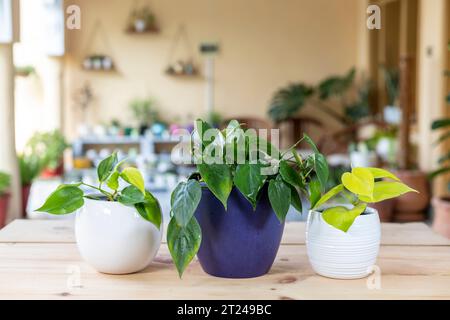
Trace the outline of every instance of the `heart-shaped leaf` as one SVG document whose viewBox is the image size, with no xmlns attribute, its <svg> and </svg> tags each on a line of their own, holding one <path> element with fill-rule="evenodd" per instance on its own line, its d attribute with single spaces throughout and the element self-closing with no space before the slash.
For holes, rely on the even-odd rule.
<svg viewBox="0 0 450 320">
<path fill-rule="evenodd" d="M 146 191 L 144 202 L 135 204 L 135 207 L 139 214 L 146 220 L 152 223 L 159 229 L 161 225 L 162 219 L 162 214 L 160 205 L 158 201 L 150 192 Z"/>
<path fill-rule="evenodd" d="M 130 184 L 134 186 L 140 190 L 144 195 L 145 193 L 145 187 L 144 180 L 139 170 L 133 167 L 127 167 L 120 173 L 120 177 Z"/>
<path fill-rule="evenodd" d="M 193 217 L 185 227 L 182 227 L 177 224 L 175 219 L 171 219 L 167 231 L 167 244 L 171 255 L 180 277 L 181 277 L 185 269 L 195 256 L 201 244 L 201 229 L 196 219 Z"/>
<path fill-rule="evenodd" d="M 78 187 L 74 185 L 61 185 L 48 197 L 43 205 L 35 211 L 44 212 L 60 215 L 67 214 L 71 213 L 82 207 L 84 203 L 83 195 L 83 191 Z"/>
<path fill-rule="evenodd" d="M 277 179 L 275 180 L 271 180 L 269 184 L 268 194 L 271 205 L 274 210 L 276 215 L 280 221 L 280 222 L 284 222 L 290 206 L 291 202 L 291 193 L 290 186 L 281 179 Z"/>
<path fill-rule="evenodd" d="M 122 190 L 118 199 L 119 202 L 125 205 L 134 205 L 138 203 L 144 202 L 144 194 L 136 187 L 133 185 L 129 185 L 131 186 L 128 186 Z"/>
<path fill-rule="evenodd" d="M 314 168 L 317 175 L 317 177 L 320 183 L 321 189 L 323 192 L 326 190 L 328 181 L 329 173 L 329 168 L 325 156 L 319 153 L 315 153 L 313 157 L 314 157 Z"/>
<path fill-rule="evenodd" d="M 118 161 L 116 152 L 115 152 L 106 158 L 101 161 L 98 166 L 97 169 L 98 178 L 100 182 L 104 182 L 109 177 Z"/>
<path fill-rule="evenodd" d="M 359 204 L 352 209 L 348 209 L 344 207 L 340 206 L 327 209 L 322 214 L 323 219 L 329 224 L 334 227 L 345 232 L 347 232 L 355 220 L 360 214 L 364 212 L 367 206 L 366 204 Z"/>
<path fill-rule="evenodd" d="M 192 179 L 185 182 L 180 182 L 177 186 L 172 193 L 171 198 L 171 208 L 173 215 L 178 223 L 181 227 L 185 227 L 189 222 L 194 214 L 197 207 L 200 201 L 202 194 L 201 187 L 198 181 Z"/>
<path fill-rule="evenodd" d="M 227 201 L 233 185 L 231 170 L 229 166 L 225 164 L 203 164 L 196 165 L 204 181 L 213 194 L 220 200 L 226 209 L 227 207 Z"/>
<path fill-rule="evenodd" d="M 343 184 L 348 190 L 357 195 L 362 195 L 368 197 L 372 197 L 374 186 L 374 177 L 372 173 L 368 169 L 364 168 L 353 168 L 351 173 L 347 172 L 343 174 L 341 179 Z"/>
<path fill-rule="evenodd" d="M 414 192 L 419 193 L 415 190 L 400 182 L 379 181 L 375 183 L 374 187 L 373 196 L 371 197 L 366 197 L 362 195 L 358 196 L 360 200 L 365 202 L 372 203 L 380 202 L 385 200 L 395 198 L 400 196 L 409 192 Z"/>
<path fill-rule="evenodd" d="M 290 186 L 291 190 L 291 204 L 301 215 L 303 211 L 301 199 L 298 192 L 296 188 L 292 186 Z"/>
<path fill-rule="evenodd" d="M 302 179 L 301 178 L 298 172 L 293 169 L 286 161 L 282 160 L 280 163 L 280 166 L 279 171 L 284 181 L 285 181 L 294 187 L 299 187 L 299 188 L 303 187 Z"/>
<path fill-rule="evenodd" d="M 250 202 L 255 209 L 256 207 L 257 197 L 260 190 L 264 184 L 266 176 L 261 174 L 261 170 L 264 166 L 260 164 L 251 164 L 247 163 L 245 164 L 241 164 L 237 166 L 234 178 L 234 183 L 238 189 Z"/>
</svg>

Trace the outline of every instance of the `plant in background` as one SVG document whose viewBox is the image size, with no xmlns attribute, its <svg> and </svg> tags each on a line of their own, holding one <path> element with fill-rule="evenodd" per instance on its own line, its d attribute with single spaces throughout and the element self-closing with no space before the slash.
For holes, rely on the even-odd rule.
<svg viewBox="0 0 450 320">
<path fill-rule="evenodd" d="M 0 196 L 1 196 L 7 193 L 9 189 L 11 181 L 11 176 L 8 174 L 4 172 L 0 172 Z"/>
<path fill-rule="evenodd" d="M 132 206 L 146 220 L 152 223 L 159 229 L 161 224 L 162 218 L 160 206 L 157 200 L 149 191 L 145 190 L 144 180 L 139 170 L 133 167 L 127 167 L 121 170 L 120 169 L 122 162 L 118 162 L 117 153 L 113 154 L 101 161 L 97 168 L 97 173 L 99 182 L 98 186 L 89 185 L 83 182 L 68 184 L 62 184 L 48 197 L 43 205 L 35 211 L 45 212 L 56 215 L 60 215 L 72 213 L 80 208 L 84 205 L 84 198 L 101 201 L 107 201 L 118 202 L 126 206 Z M 96 191 L 99 194 L 87 194 L 80 188 L 83 186 Z M 125 181 L 128 185 L 119 191 L 120 180 Z M 105 189 L 105 185 L 109 188 Z"/>
<path fill-rule="evenodd" d="M 399 91 L 400 86 L 399 85 L 400 81 L 399 70 L 396 68 L 389 68 L 384 66 L 382 68 L 384 76 L 389 106 L 394 106 L 398 105 Z"/>
<path fill-rule="evenodd" d="M 64 152 L 69 146 L 61 132 L 59 130 L 55 130 L 50 132 L 35 133 L 27 143 L 25 147 L 25 153 L 37 157 L 41 163 L 40 165 L 42 168 L 55 169 L 61 165 L 63 154 Z"/>
<path fill-rule="evenodd" d="M 191 175 L 187 181 L 179 183 L 172 193 L 171 198 L 171 218 L 167 232 L 167 241 L 169 249 L 180 276 L 196 254 L 199 249 L 202 237 L 202 230 L 194 215 L 202 197 L 202 188 L 208 188 L 227 210 L 227 200 L 233 188 L 237 188 L 248 201 L 255 210 L 257 206 L 263 187 L 267 186 L 269 202 L 279 221 L 283 223 L 291 204 L 297 211 L 302 212 L 302 205 L 299 194 L 310 194 L 315 197 L 320 195 L 320 190 L 326 190 L 329 172 L 328 165 L 325 158 L 318 150 L 309 137 L 305 135 L 303 139 L 283 153 L 264 139 L 251 134 L 250 130 L 243 130 L 236 120 L 231 121 L 224 130 L 212 128 L 209 124 L 197 119 L 191 142 L 191 149 L 197 168 L 197 172 Z M 313 153 L 304 159 L 295 151 L 295 146 L 303 140 L 307 141 L 313 149 Z"/>
<path fill-rule="evenodd" d="M 289 85 L 285 88 L 283 88 L 276 92 L 274 96 L 271 101 L 268 112 L 269 116 L 274 122 L 278 122 L 286 120 L 293 117 L 305 104 L 305 103 L 314 93 L 314 88 L 301 83 L 295 83 Z"/>
<path fill-rule="evenodd" d="M 132 111 L 136 120 L 142 128 L 143 127 L 147 128 L 154 123 L 158 121 L 159 119 L 158 111 L 156 110 L 154 101 L 150 99 L 136 99 L 129 105 Z"/>
<path fill-rule="evenodd" d="M 18 157 L 19 169 L 21 181 L 21 186 L 28 186 L 40 175 L 44 168 L 43 163 L 39 157 L 33 154 L 19 154 Z"/>
<path fill-rule="evenodd" d="M 369 204 L 376 203 L 389 199 L 395 198 L 409 192 L 418 192 L 402 183 L 398 177 L 386 170 L 377 168 L 353 168 L 351 172 L 344 173 L 341 178 L 341 184 L 334 187 L 322 196 L 320 194 L 311 197 L 311 206 L 312 210 L 323 210 L 322 216 L 327 223 L 340 230 L 347 232 L 356 218 L 364 212 Z M 345 205 L 335 205 L 330 207 L 326 206 L 329 201 L 337 196 L 341 197 L 339 202 Z"/>
</svg>

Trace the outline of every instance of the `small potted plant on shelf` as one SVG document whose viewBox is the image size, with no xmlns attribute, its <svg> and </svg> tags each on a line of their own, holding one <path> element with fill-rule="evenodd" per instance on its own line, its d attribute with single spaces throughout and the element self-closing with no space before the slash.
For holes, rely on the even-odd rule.
<svg viewBox="0 0 450 320">
<path fill-rule="evenodd" d="M 174 190 L 171 196 L 171 218 L 167 232 L 167 241 L 170 252 L 180 276 L 196 254 L 204 271 L 215 276 L 229 278 L 247 278 L 265 275 L 270 269 L 276 256 L 283 233 L 285 217 L 291 205 L 301 213 L 302 208 L 299 192 L 308 193 L 307 185 L 312 181 L 316 189 L 325 189 L 329 173 L 326 159 L 317 149 L 309 137 L 302 138 L 312 145 L 314 152 L 304 159 L 298 155 L 293 147 L 282 153 L 273 145 L 266 140 L 256 135 L 256 131 L 250 129 L 244 130 L 236 120 L 231 121 L 224 130 L 220 130 L 201 120 L 197 120 L 189 148 L 198 171 L 191 175 L 186 182 L 181 182 Z"/>
<path fill-rule="evenodd" d="M 379 249 L 380 241 L 380 221 L 377 210 L 370 208 L 371 204 L 398 197 L 409 192 L 417 192 L 401 182 L 395 175 L 385 170 L 376 168 L 353 168 L 351 172 L 344 173 L 341 178 L 342 183 L 334 187 L 322 196 L 312 188 L 311 201 L 311 209 L 308 217 L 306 233 L 306 241 L 308 257 L 313 268 L 318 274 L 328 277 L 342 279 L 352 279 L 364 277 L 371 273 L 370 268 L 375 264 Z M 330 200 L 334 200 L 333 204 L 329 204 Z"/>
<path fill-rule="evenodd" d="M 126 30 L 129 32 L 143 33 L 144 32 L 153 32 L 157 31 L 156 20 L 154 15 L 148 7 L 144 7 L 133 11 L 130 16 L 128 29 Z"/>
<path fill-rule="evenodd" d="M 131 102 L 130 107 L 133 113 L 135 118 L 139 125 L 139 134 L 144 135 L 149 128 L 156 122 L 159 120 L 158 110 L 156 110 L 154 101 L 150 99 L 137 99 Z"/>
<path fill-rule="evenodd" d="M 37 211 L 58 215 L 67 214 L 77 211 L 75 225 L 75 232 L 78 249 L 85 260 L 100 272 L 112 274 L 125 274 L 139 271 L 147 267 L 158 251 L 162 235 L 162 218 L 161 209 L 158 201 L 145 187 L 142 175 L 136 168 L 128 167 L 121 169 L 122 162 L 118 162 L 117 154 L 113 153 L 98 164 L 97 171 L 99 183 L 97 187 L 83 182 L 60 185 Z M 95 193 L 85 193 L 84 188 L 88 188 L 95 191 Z M 121 188 L 122 184 L 126 184 L 125 188 Z"/>
<path fill-rule="evenodd" d="M 6 220 L 8 209 L 10 195 L 9 193 L 10 181 L 11 179 L 9 174 L 2 172 L 0 172 L 0 229 L 4 227 Z"/>
<path fill-rule="evenodd" d="M 19 155 L 18 158 L 19 168 L 21 183 L 22 207 L 22 218 L 27 218 L 27 210 L 28 200 L 30 193 L 31 187 L 33 182 L 42 172 L 43 168 L 42 159 L 35 154 L 26 152 Z"/>
</svg>

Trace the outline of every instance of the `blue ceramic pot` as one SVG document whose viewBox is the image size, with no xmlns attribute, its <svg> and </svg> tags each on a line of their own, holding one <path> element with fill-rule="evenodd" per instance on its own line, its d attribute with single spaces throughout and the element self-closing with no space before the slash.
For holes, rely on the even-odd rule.
<svg viewBox="0 0 450 320">
<path fill-rule="evenodd" d="M 195 215 L 202 229 L 202 241 L 197 256 L 204 271 L 210 275 L 227 278 L 250 278 L 264 275 L 269 271 L 276 257 L 284 229 L 284 223 L 280 223 L 273 210 L 268 199 L 267 185 L 262 190 L 255 212 L 247 199 L 234 187 L 227 202 L 228 210 L 225 210 L 222 204 L 206 187 L 202 187 L 202 198 Z"/>
</svg>

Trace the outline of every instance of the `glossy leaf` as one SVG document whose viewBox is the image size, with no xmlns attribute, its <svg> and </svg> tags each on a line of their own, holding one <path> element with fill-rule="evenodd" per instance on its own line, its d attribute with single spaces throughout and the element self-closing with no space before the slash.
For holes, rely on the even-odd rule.
<svg viewBox="0 0 450 320">
<path fill-rule="evenodd" d="M 280 166 L 279 171 L 284 181 L 288 183 L 294 187 L 299 187 L 299 188 L 303 187 L 303 183 L 301 178 L 298 172 L 293 169 L 286 161 L 282 160 L 281 162 L 280 160 Z"/>
<path fill-rule="evenodd" d="M 84 205 L 83 191 L 79 187 L 72 185 L 61 185 L 48 197 L 43 205 L 38 209 L 36 211 L 59 215 L 68 214 L 73 212 L 80 208 Z"/>
<path fill-rule="evenodd" d="M 341 184 L 337 186 L 336 186 L 333 188 L 320 198 L 320 200 L 312 207 L 313 209 L 318 208 L 324 204 L 332 198 L 337 195 L 344 190 L 344 186 Z"/>
<path fill-rule="evenodd" d="M 145 193 L 145 189 L 144 180 L 139 170 L 133 167 L 127 167 L 120 173 L 120 177 L 130 184 L 134 186 L 138 189 L 144 194 Z"/>
<path fill-rule="evenodd" d="M 432 130 L 434 130 L 444 128 L 450 126 L 450 119 L 441 119 L 434 121 L 432 124 Z"/>
<path fill-rule="evenodd" d="M 135 204 L 135 207 L 139 214 L 146 220 L 152 223 L 159 229 L 161 225 L 162 219 L 162 214 L 160 205 L 158 201 L 150 192 L 146 191 L 144 202 Z"/>
<path fill-rule="evenodd" d="M 318 202 L 321 197 L 320 182 L 316 179 L 312 179 L 309 185 L 310 197 L 310 203 L 311 207 L 315 207 L 317 202 Z"/>
<path fill-rule="evenodd" d="M 119 202 L 125 205 L 134 205 L 138 203 L 144 202 L 144 195 L 138 188 L 133 185 L 131 185 L 126 187 L 122 190 L 118 199 Z"/>
<path fill-rule="evenodd" d="M 111 189 L 115 191 L 119 188 L 119 182 L 118 180 L 120 175 L 118 171 L 114 171 L 110 176 L 107 181 L 107 186 Z"/>
<path fill-rule="evenodd" d="M 292 186 L 290 187 L 291 191 L 291 204 L 301 215 L 303 211 L 301 199 L 299 194 L 296 188 Z"/>
<path fill-rule="evenodd" d="M 280 221 L 280 222 L 284 222 L 290 206 L 291 200 L 291 193 L 290 186 L 281 179 L 278 179 L 270 181 L 268 190 L 269 200 L 274 211 Z"/>
<path fill-rule="evenodd" d="M 98 178 L 100 182 L 104 182 L 110 175 L 114 169 L 114 168 L 117 163 L 117 153 L 115 152 L 108 157 L 102 160 L 99 164 L 97 168 L 97 172 Z"/>
<path fill-rule="evenodd" d="M 347 172 L 343 174 L 341 179 L 343 184 L 347 189 L 353 193 L 358 195 L 362 195 L 367 197 L 371 197 L 373 193 L 374 187 L 374 177 L 372 173 L 368 169 L 364 168 L 353 168 L 352 172 Z"/>
<path fill-rule="evenodd" d="M 329 174 L 329 169 L 326 157 L 319 153 L 315 153 L 317 154 L 314 154 L 314 168 L 317 175 L 317 177 L 320 183 L 321 189 L 323 191 L 325 191 L 327 187 Z"/>
<path fill-rule="evenodd" d="M 314 153 L 316 154 L 320 153 L 316 145 L 310 137 L 306 134 L 304 134 L 303 138 L 311 147 Z"/>
<path fill-rule="evenodd" d="M 395 198 L 400 196 L 409 192 L 417 192 L 417 191 L 400 182 L 379 181 L 375 183 L 372 197 L 368 197 L 361 195 L 359 197 L 360 200 L 365 202 L 372 203 L 380 202 L 389 199 Z"/>
<path fill-rule="evenodd" d="M 266 176 L 261 174 L 261 170 L 264 166 L 260 164 L 251 164 L 247 163 L 245 164 L 241 164 L 237 166 L 234 178 L 234 183 L 238 189 L 250 202 L 255 209 L 258 194 L 260 190 L 263 186 L 266 180 Z"/>
<path fill-rule="evenodd" d="M 370 171 L 375 179 L 386 178 L 392 179 L 398 181 L 400 181 L 400 179 L 392 173 L 386 170 L 378 168 L 372 168 L 368 167 L 370 168 L 364 168 Z"/>
<path fill-rule="evenodd" d="M 202 194 L 200 183 L 196 180 L 189 180 L 186 182 L 180 182 L 177 186 L 172 193 L 171 198 L 171 210 L 173 215 L 177 222 L 181 227 L 185 227 L 189 222 L 191 220 L 200 201 Z"/>
<path fill-rule="evenodd" d="M 350 209 L 340 206 L 335 207 L 325 210 L 322 214 L 323 219 L 329 224 L 334 227 L 346 233 L 357 217 L 364 212 L 367 206 L 366 204 L 360 204 L 349 210 Z"/>
<path fill-rule="evenodd" d="M 229 166 L 225 164 L 200 164 L 196 166 L 201 175 L 203 180 L 214 195 L 221 201 L 226 210 L 227 208 L 227 201 L 233 185 L 231 170 Z"/>
<path fill-rule="evenodd" d="M 180 277 L 181 277 L 185 269 L 195 256 L 201 244 L 201 230 L 197 220 L 193 217 L 185 227 L 182 227 L 177 224 L 175 219 L 171 219 L 167 231 L 167 242 L 169 250 Z"/>
</svg>

